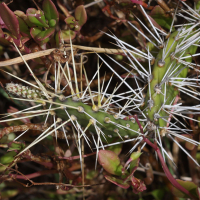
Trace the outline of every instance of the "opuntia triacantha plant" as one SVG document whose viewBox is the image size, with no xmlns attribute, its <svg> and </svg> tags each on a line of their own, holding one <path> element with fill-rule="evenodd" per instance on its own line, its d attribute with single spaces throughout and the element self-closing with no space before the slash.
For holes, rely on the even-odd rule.
<svg viewBox="0 0 200 200">
<path fill-rule="evenodd" d="M 128 16 L 132 19 L 120 19 L 124 24 L 131 29 L 140 47 L 135 47 L 110 33 L 104 33 L 110 40 L 114 39 L 117 47 L 113 48 L 90 47 L 72 44 L 72 40 L 76 38 L 87 19 L 86 11 L 83 5 L 76 7 L 73 16 L 63 7 L 67 29 L 56 31 L 59 23 L 59 13 L 51 0 L 43 0 L 42 9 L 29 8 L 25 13 L 18 10 L 13 13 L 5 3 L 0 4 L 1 27 L 0 32 L 0 43 L 7 45 L 12 45 L 21 56 L 17 58 L 0 62 L 1 67 L 24 62 L 32 78 L 26 80 L 6 71 L 4 73 L 16 79 L 18 83 L 12 82 L 5 84 L 4 88 L 14 103 L 20 102 L 22 110 L 13 109 L 1 119 L 0 123 L 10 125 L 0 131 L 1 138 L 13 132 L 22 132 L 3 148 L 9 148 L 7 153 L 0 158 L 5 174 L 13 179 L 19 177 L 29 181 L 33 185 L 38 185 L 15 170 L 17 174 L 15 178 L 12 168 L 19 162 L 25 160 L 36 162 L 59 173 L 59 183 L 54 183 L 58 189 L 66 191 L 79 187 L 86 191 L 85 178 L 85 157 L 96 154 L 95 170 L 99 170 L 101 165 L 105 171 L 104 176 L 106 180 L 124 189 L 132 188 L 132 192 L 136 194 L 144 191 L 148 188 L 142 178 L 135 178 L 135 172 L 139 166 L 144 148 L 152 148 L 159 159 L 165 174 L 174 187 L 172 190 L 174 194 L 180 197 L 189 197 L 195 199 L 199 198 L 199 187 L 190 181 L 184 182 L 174 178 L 169 169 L 168 163 L 174 161 L 166 144 L 170 144 L 169 139 L 174 143 L 199 167 L 198 163 L 194 157 L 190 155 L 183 145 L 190 150 L 199 145 L 195 134 L 191 134 L 192 130 L 188 128 L 188 123 L 192 127 L 195 123 L 199 123 L 199 65 L 197 60 L 200 37 L 199 29 L 200 9 L 200 0 L 195 4 L 193 9 L 181 0 L 172 12 L 166 11 L 165 3 L 161 1 L 160 5 L 151 7 L 141 1 L 129 1 L 135 5 L 145 20 L 142 20 L 133 13 Z M 36 156 L 31 151 L 32 147 L 39 145 L 43 141 L 48 140 L 50 135 L 54 137 L 53 141 L 55 148 L 56 156 Z M 70 151 L 76 147 L 79 156 L 65 156 L 64 151 L 59 144 L 59 139 L 65 139 Z M 119 156 L 124 144 L 132 143 L 132 147 L 128 153 L 130 158 L 122 165 Z M 94 74 L 88 76 L 89 70 L 84 68 L 91 52 L 96 59 L 96 64 L 89 67 L 96 69 Z M 80 167 L 83 176 L 75 176 L 68 168 L 71 163 L 72 169 L 76 159 L 80 159 Z M 34 68 L 27 63 L 32 58 L 43 70 L 41 78 L 36 75 Z M 30 131 L 41 131 L 38 137 L 29 139 L 24 143 L 20 140 Z M 32 39 L 42 50 L 31 54 L 32 49 L 28 47 L 26 42 Z M 193 105 L 181 101 L 181 97 L 194 99 Z M 106 66 L 110 74 L 107 78 L 102 76 L 102 70 Z M 109 17 L 120 20 L 109 13 L 109 4 L 103 10 L 107 10 Z M 177 18 L 182 18 L 182 24 L 174 25 Z M 88 154 L 84 153 L 86 146 L 94 152 Z M 119 81 L 115 86 L 111 84 L 113 78 Z M 67 184 L 62 181 L 64 176 L 68 180 Z M 31 53 L 23 56 L 22 52 Z M 119 61 L 124 57 L 126 62 Z M 127 89 L 120 92 L 121 88 Z M 151 12 L 145 10 L 151 8 Z M 4 33 L 2 29 L 9 31 Z M 65 44 L 66 40 L 70 44 Z M 60 47 L 56 49 L 52 47 Z"/>
</svg>

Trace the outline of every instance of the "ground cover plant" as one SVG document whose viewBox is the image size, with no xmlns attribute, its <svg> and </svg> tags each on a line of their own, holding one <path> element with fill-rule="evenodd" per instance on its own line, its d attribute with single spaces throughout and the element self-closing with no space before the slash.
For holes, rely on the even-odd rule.
<svg viewBox="0 0 200 200">
<path fill-rule="evenodd" d="M 1 195 L 2 199 L 120 199 L 158 199 L 181 198 L 199 199 L 199 109 L 199 48 L 200 35 L 199 31 L 200 7 L 200 2 L 180 1 L 157 1 L 153 2 L 132 0 L 122 1 L 59 1 L 45 0 L 41 1 L 28 1 L 21 6 L 18 1 L 8 2 L 4 1 L 0 3 L 1 85 L 1 117 L 0 144 Z"/>
</svg>

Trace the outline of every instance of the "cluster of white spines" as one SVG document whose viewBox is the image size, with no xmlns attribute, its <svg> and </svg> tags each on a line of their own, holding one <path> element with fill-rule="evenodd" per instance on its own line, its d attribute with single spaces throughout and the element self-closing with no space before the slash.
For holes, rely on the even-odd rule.
<svg viewBox="0 0 200 200">
<path fill-rule="evenodd" d="M 23 98 L 30 99 L 35 99 L 42 98 L 42 93 L 38 90 L 33 89 L 27 86 L 23 86 L 19 84 L 12 83 L 8 83 L 7 85 L 6 83 L 6 90 L 12 94 L 23 97 Z"/>
</svg>

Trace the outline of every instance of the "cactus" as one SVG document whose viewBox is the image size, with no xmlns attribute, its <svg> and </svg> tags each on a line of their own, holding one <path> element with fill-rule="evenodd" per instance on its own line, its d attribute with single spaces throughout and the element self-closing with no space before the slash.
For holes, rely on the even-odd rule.
<svg viewBox="0 0 200 200">
<path fill-rule="evenodd" d="M 176 31 L 172 29 L 174 19 L 168 34 L 147 14 L 140 4 L 139 7 L 145 16 L 153 31 L 148 30 L 153 37 L 154 41 L 144 35 L 133 23 L 127 22 L 131 27 L 135 29 L 146 38 L 149 42 L 142 51 L 126 43 L 112 35 L 105 33 L 115 40 L 120 49 L 116 52 L 122 52 L 130 62 L 131 71 L 107 54 L 110 60 L 124 69 L 128 72 L 125 78 L 118 74 L 106 60 L 100 54 L 96 53 L 99 59 L 118 77 L 121 82 L 116 86 L 111 94 L 107 94 L 107 86 L 102 87 L 100 83 L 100 67 L 98 62 L 97 66 L 97 70 L 91 81 L 89 81 L 83 65 L 83 58 L 81 55 L 80 70 L 80 75 L 84 72 L 86 87 L 83 91 L 82 83 L 83 76 L 79 77 L 81 82 L 77 82 L 77 68 L 74 56 L 76 48 L 70 38 L 70 44 L 60 48 L 64 57 L 69 57 L 69 59 L 64 61 L 65 67 L 62 66 L 61 58 L 53 61 L 55 62 L 49 66 L 54 68 L 55 72 L 52 80 L 54 80 L 54 89 L 46 83 L 43 84 L 35 75 L 24 59 L 14 42 L 13 43 L 24 61 L 37 84 L 28 86 L 11 83 L 6 85 L 6 90 L 11 94 L 13 99 L 23 101 L 33 102 L 37 104 L 20 112 L 28 115 L 11 119 L 3 119 L 0 122 L 4 122 L 18 120 L 25 118 L 31 118 L 37 115 L 42 115 L 47 117 L 43 120 L 45 125 L 52 115 L 53 122 L 41 135 L 19 153 L 18 157 L 22 156 L 30 148 L 48 136 L 54 134 L 57 139 L 57 131 L 62 128 L 64 137 L 68 143 L 65 126 L 71 124 L 74 128 L 74 135 L 80 156 L 81 152 L 82 138 L 84 138 L 91 150 L 91 139 L 97 150 L 97 157 L 100 148 L 133 141 L 137 141 L 130 151 L 132 153 L 142 142 L 141 151 L 147 143 L 144 139 L 150 137 L 161 149 L 163 158 L 167 157 L 171 158 L 162 146 L 162 139 L 170 138 L 179 145 L 192 160 L 199 166 L 195 159 L 191 157 L 173 137 L 174 136 L 196 145 L 200 143 L 179 133 L 179 132 L 188 133 L 187 128 L 181 128 L 171 121 L 171 117 L 178 120 L 176 116 L 180 116 L 197 122 L 199 121 L 184 114 L 187 113 L 198 114 L 199 106 L 197 105 L 189 107 L 176 102 L 180 92 L 184 93 L 199 100 L 195 95 L 200 95 L 195 89 L 189 90 L 184 85 L 195 88 L 198 87 L 199 76 L 192 78 L 187 77 L 189 68 L 198 72 L 199 65 L 192 63 L 192 58 L 199 54 L 196 53 L 200 39 L 200 35 L 198 31 L 198 25 L 199 11 L 200 2 L 198 2 L 193 11 L 190 7 L 190 14 L 194 15 L 192 23 L 184 25 Z M 98 83 L 98 91 L 92 91 L 91 86 L 92 80 L 97 76 Z M 122 94 L 118 94 L 118 90 L 123 83 L 129 90 L 126 95 Z M 76 24 L 69 16 L 65 22 L 74 27 Z M 104 142 L 112 142 L 114 138 L 119 138 L 119 141 L 105 145 Z M 122 106 L 118 103 L 124 99 L 127 99 L 126 105 Z M 172 181 L 177 188 L 186 193 L 178 184 Z M 127 83 L 127 80 L 131 76 L 133 77 L 131 85 Z M 56 54 L 58 50 L 52 50 L 51 56 Z M 144 66 L 137 60 L 145 60 Z M 138 112 L 138 119 L 132 115 Z M 60 84 L 64 78 L 66 85 Z M 41 107 L 41 110 L 33 110 L 37 107 Z M 146 188 L 142 183 L 142 191 Z M 70 91 L 70 96 L 64 94 Z M 134 179 L 133 174 L 135 168 L 130 177 Z M 68 65 L 72 63 L 72 70 Z M 74 78 L 74 83 L 72 83 L 72 75 Z M 70 48 L 70 53 L 65 50 Z M 131 86 L 136 84 L 136 89 Z M 140 21 L 143 26 L 148 29 L 144 24 Z M 102 149 L 100 155 L 102 161 Z M 106 54 L 110 50 L 105 50 Z M 154 53 L 155 49 L 159 52 Z M 165 167 L 162 162 L 163 170 Z M 122 174 L 119 168 L 119 174 Z M 185 2 L 181 2 L 186 6 Z M 112 180 L 111 176 L 108 180 Z M 17 112 L 12 115 L 20 113 Z M 185 127 L 183 123 L 179 122 Z"/>
</svg>

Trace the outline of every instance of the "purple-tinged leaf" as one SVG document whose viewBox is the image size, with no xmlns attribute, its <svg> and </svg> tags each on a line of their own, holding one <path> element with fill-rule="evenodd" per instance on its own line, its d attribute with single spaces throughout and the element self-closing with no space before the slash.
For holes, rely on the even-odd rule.
<svg viewBox="0 0 200 200">
<path fill-rule="evenodd" d="M 149 15 L 147 15 L 149 19 L 155 27 L 164 32 L 166 32 L 153 18 Z M 146 16 L 144 12 L 143 13 L 142 9 L 140 9 L 143 16 L 146 18 Z"/>
<path fill-rule="evenodd" d="M 19 10 L 15 10 L 17 11 L 14 11 L 15 15 L 23 20 L 27 25 L 27 26 L 31 27 L 36 26 L 34 24 L 29 21 L 27 15 L 23 12 Z"/>
<path fill-rule="evenodd" d="M 52 18 L 53 19 L 56 20 L 56 24 L 57 23 L 59 19 L 59 15 L 55 5 L 54 4 L 51 0 L 44 0 L 43 3 L 42 7 L 46 18 L 49 22 Z"/>
<path fill-rule="evenodd" d="M 30 40 L 30 37 L 22 37 L 21 40 L 23 44 Z"/>
<path fill-rule="evenodd" d="M 75 10 L 75 18 L 78 22 L 79 26 L 82 26 L 86 23 L 87 19 L 87 14 L 85 9 L 83 5 L 78 6 Z"/>
<path fill-rule="evenodd" d="M 32 28 L 30 32 L 31 34 L 31 35 L 35 41 L 43 44 L 47 42 L 47 40 L 48 42 L 50 38 L 49 38 L 55 31 L 55 29 L 54 28 L 50 28 L 46 30 L 43 31 L 39 28 L 35 28 L 37 27 L 33 28 Z"/>
<path fill-rule="evenodd" d="M 122 173 L 122 168 L 123 168 L 121 164 L 120 163 L 119 157 L 113 152 L 108 150 L 100 150 L 98 156 L 98 160 L 100 164 L 106 171 L 114 175 L 116 175 L 120 176 Z"/>
<path fill-rule="evenodd" d="M 198 186 L 192 182 L 188 181 L 185 181 L 177 179 L 176 180 L 178 183 L 192 194 L 197 197 L 198 197 L 197 190 Z M 172 188 L 171 189 L 173 194 L 178 197 L 183 198 L 188 198 L 188 196 L 176 188 L 172 186 Z"/>
<path fill-rule="evenodd" d="M 112 177 L 107 175 L 105 175 L 105 178 L 109 181 L 120 187 L 124 189 L 128 189 L 130 186 L 130 184 L 129 183 L 125 183 L 124 180 L 123 180 L 119 178 Z"/>
<path fill-rule="evenodd" d="M 10 32 L 18 39 L 20 39 L 21 36 L 20 35 L 19 23 L 16 16 L 15 15 L 8 7 L 4 2 L 0 4 L 0 15 L 3 21 Z"/>
<path fill-rule="evenodd" d="M 72 40 L 73 39 L 74 39 L 76 35 L 76 32 L 75 32 L 71 30 L 62 30 L 62 32 L 61 30 L 59 34 L 60 38 L 60 40 L 61 42 L 63 38 L 64 41 L 69 41 L 70 39 L 70 35 Z"/>
<path fill-rule="evenodd" d="M 62 11 L 66 17 L 67 17 L 71 16 L 68 10 L 64 4 L 62 4 L 60 0 L 57 0 L 57 4 Z"/>
<path fill-rule="evenodd" d="M 34 8 L 29 8 L 28 10 L 27 8 L 26 14 L 27 12 L 27 16 L 30 22 L 37 26 L 41 27 L 45 27 L 47 28 L 49 27 L 47 23 L 46 22 L 45 17 L 43 12 L 39 10 L 37 10 Z"/>
<path fill-rule="evenodd" d="M 148 16 L 154 26 L 160 30 L 164 32 L 167 32 L 153 19 L 149 14 Z"/>
<path fill-rule="evenodd" d="M 22 36 L 30 36 L 30 30 L 28 26 L 27 25 L 24 20 L 17 16 L 18 22 L 19 22 L 20 32 Z"/>
</svg>

